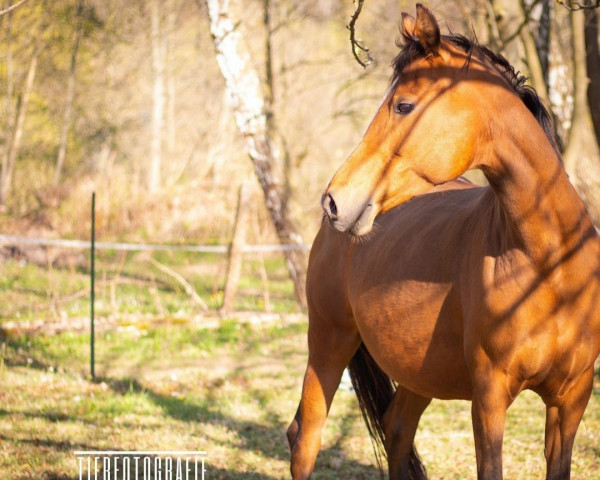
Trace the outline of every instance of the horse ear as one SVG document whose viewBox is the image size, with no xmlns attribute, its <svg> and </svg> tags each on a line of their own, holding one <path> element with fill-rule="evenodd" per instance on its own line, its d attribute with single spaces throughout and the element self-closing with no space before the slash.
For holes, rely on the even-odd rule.
<svg viewBox="0 0 600 480">
<path fill-rule="evenodd" d="M 438 53 L 441 40 L 440 30 L 437 22 L 434 16 L 427 8 L 420 4 L 416 4 L 417 16 L 415 24 L 414 33 L 427 54 L 437 55 Z"/>
<path fill-rule="evenodd" d="M 402 12 L 402 17 L 400 29 L 401 30 L 401 34 L 404 40 L 405 44 L 418 40 L 415 35 L 415 28 L 416 22 L 415 18 L 406 12 Z"/>
</svg>

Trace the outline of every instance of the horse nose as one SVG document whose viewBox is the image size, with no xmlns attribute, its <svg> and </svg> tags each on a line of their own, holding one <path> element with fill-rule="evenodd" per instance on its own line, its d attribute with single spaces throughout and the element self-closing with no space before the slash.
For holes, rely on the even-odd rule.
<svg viewBox="0 0 600 480">
<path fill-rule="evenodd" d="M 322 207 L 325 213 L 330 220 L 337 220 L 337 206 L 331 194 L 326 192 L 323 196 L 321 201 Z"/>
</svg>

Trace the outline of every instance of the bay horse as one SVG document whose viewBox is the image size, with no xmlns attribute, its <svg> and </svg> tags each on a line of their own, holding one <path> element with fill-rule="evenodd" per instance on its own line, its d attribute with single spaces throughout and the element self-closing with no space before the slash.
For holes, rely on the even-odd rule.
<svg viewBox="0 0 600 480">
<path fill-rule="evenodd" d="M 307 279 L 309 311 L 308 360 L 298 411 L 287 432 L 291 453 L 291 473 L 294 480 L 307 479 L 314 469 L 323 425 L 345 366 L 349 365 L 359 400 L 373 436 L 382 440 L 391 479 L 427 478 L 413 444 L 420 416 L 433 398 L 471 400 L 478 479 L 502 479 L 502 447 L 506 410 L 523 389 L 532 389 L 546 405 L 545 452 L 548 480 L 569 479 L 574 438 L 592 391 L 595 360 L 600 352 L 600 241 L 584 205 L 565 173 L 553 136 L 550 118 L 536 94 L 503 58 L 459 35 L 442 36 L 432 12 L 418 4 L 416 18 L 403 13 L 398 54 L 390 86 L 364 137 L 326 186 L 321 199 L 326 218 L 312 246 Z M 481 169 L 490 185 L 481 188 L 459 179 L 467 169 Z"/>
</svg>

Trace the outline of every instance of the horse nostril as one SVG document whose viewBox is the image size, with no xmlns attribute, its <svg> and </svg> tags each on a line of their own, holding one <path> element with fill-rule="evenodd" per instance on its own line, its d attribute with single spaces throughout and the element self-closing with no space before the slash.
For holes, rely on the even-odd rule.
<svg viewBox="0 0 600 480">
<path fill-rule="evenodd" d="M 337 216 L 337 207 L 335 202 L 332 196 L 328 193 L 323 197 L 322 206 L 325 212 L 330 219 L 335 219 Z"/>
<path fill-rule="evenodd" d="M 328 196 L 330 200 L 330 204 L 329 206 L 331 215 L 333 216 L 337 216 L 337 206 L 333 198 L 329 193 Z"/>
</svg>

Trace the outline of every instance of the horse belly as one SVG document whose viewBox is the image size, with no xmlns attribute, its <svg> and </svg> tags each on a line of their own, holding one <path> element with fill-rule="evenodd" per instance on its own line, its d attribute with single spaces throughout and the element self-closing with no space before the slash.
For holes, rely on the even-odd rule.
<svg viewBox="0 0 600 480">
<path fill-rule="evenodd" d="M 471 394 L 470 376 L 465 362 L 462 321 L 458 298 L 451 284 L 438 284 L 414 280 L 404 280 L 400 282 L 385 282 L 364 290 L 353 304 L 355 320 L 363 341 L 376 362 L 388 375 L 405 388 L 426 397 L 449 399 L 469 399 Z"/>
<path fill-rule="evenodd" d="M 348 300 L 363 341 L 382 369 L 401 385 L 421 395 L 438 398 L 470 398 L 470 375 L 465 361 L 462 305 L 457 285 L 460 276 L 461 252 L 469 251 L 466 223 L 472 214 L 472 205 L 477 204 L 483 190 L 474 188 L 467 189 L 440 187 L 436 192 L 418 197 L 377 218 L 378 231 L 368 242 L 356 245 L 352 253 L 347 277 L 348 287 Z"/>
</svg>

